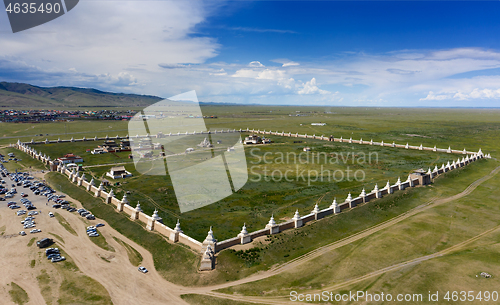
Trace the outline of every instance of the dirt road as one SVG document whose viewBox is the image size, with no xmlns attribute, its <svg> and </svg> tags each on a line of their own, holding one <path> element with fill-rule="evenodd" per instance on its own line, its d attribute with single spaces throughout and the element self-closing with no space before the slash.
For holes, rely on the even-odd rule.
<svg viewBox="0 0 500 305">
<path fill-rule="evenodd" d="M 423 211 L 430 209 L 439 205 L 459 199 L 468 195 L 474 191 L 481 184 L 490 179 L 500 172 L 500 166 L 493 170 L 487 175 L 473 182 L 463 191 L 455 195 L 441 199 L 434 199 L 428 202 L 402 214 L 387 221 L 369 228 L 363 231 L 328 245 L 321 247 L 295 259 L 264 272 L 257 273 L 249 277 L 232 282 L 207 287 L 197 288 L 192 288 L 190 293 L 204 294 L 237 300 L 256 302 L 267 304 L 284 304 L 282 300 L 270 298 L 258 298 L 242 296 L 230 296 L 225 294 L 215 293 L 214 290 L 220 289 L 261 280 L 295 268 L 299 265 L 312 260 L 328 252 L 339 248 L 378 232 L 387 228 Z M 449 248 L 452 249 L 456 246 Z"/>
<path fill-rule="evenodd" d="M 27 247 L 28 241 L 35 236 L 39 238 L 50 237 L 57 241 L 49 232 L 59 235 L 65 242 L 58 245 L 74 260 L 80 271 L 102 284 L 109 293 L 114 304 L 187 304 L 180 298 L 179 287 L 163 279 L 155 270 L 152 255 L 143 248 L 119 233 L 101 220 L 90 221 L 94 224 L 100 222 L 107 225 L 99 229 L 108 243 L 114 248 L 115 252 L 106 251 L 95 245 L 86 234 L 86 225 L 77 213 L 71 213 L 65 210 L 57 210 L 45 205 L 46 198 L 33 195 L 29 190 L 20 188 L 24 192 L 29 194 L 29 198 L 42 214 L 35 216 L 37 229 L 41 229 L 42 233 L 30 234 L 22 237 L 18 233 L 23 229 L 20 221 L 27 216 L 16 216 L 15 211 L 7 208 L 5 202 L 1 202 L 0 215 L 1 226 L 5 226 L 5 233 L 0 239 L 0 285 L 5 288 L 0 291 L 0 297 L 4 300 L 10 300 L 6 286 L 9 282 L 14 282 L 26 290 L 30 298 L 29 304 L 45 304 L 41 294 L 36 278 L 40 271 L 30 267 L 29 263 L 40 251 L 35 246 Z M 142 265 L 149 269 L 149 274 L 140 273 L 130 262 L 125 248 L 114 240 L 113 236 L 124 241 L 136 249 L 143 257 Z M 56 219 L 48 216 L 48 211 L 57 212 L 67 220 L 79 236 L 69 233 Z M 111 257 L 108 263 L 100 257 Z M 82 206 L 77 200 L 67 199 Z M 18 195 L 12 199 L 18 201 L 20 196 Z"/>
<path fill-rule="evenodd" d="M 162 278 L 154 268 L 152 255 L 139 245 L 130 240 L 107 225 L 100 230 L 107 241 L 115 250 L 115 252 L 106 251 L 95 245 L 85 234 L 86 225 L 78 214 L 68 212 L 64 210 L 57 210 L 71 225 L 77 231 L 78 236 L 71 235 L 56 219 L 47 217 L 48 211 L 57 211 L 45 205 L 45 197 L 33 195 L 29 190 L 23 189 L 43 214 L 36 217 L 37 225 L 42 231 L 37 237 L 46 237 L 49 231 L 62 237 L 64 241 L 62 247 L 74 261 L 82 272 L 102 284 L 109 293 L 114 304 L 187 304 L 179 296 L 183 294 L 192 293 L 216 296 L 221 298 L 266 304 L 288 304 L 288 299 L 273 297 L 256 297 L 221 294 L 213 291 L 218 289 L 261 280 L 284 272 L 326 253 L 388 228 L 416 214 L 439 205 L 467 196 L 481 184 L 500 172 L 499 166 L 489 174 L 475 181 L 460 193 L 447 198 L 430 201 L 392 219 L 341 240 L 317 249 L 291 261 L 271 269 L 237 281 L 206 287 L 184 287 L 173 284 Z M 29 261 L 35 257 L 38 251 L 33 251 L 34 247 L 26 247 L 32 234 L 22 237 L 17 234 L 22 228 L 20 221 L 23 217 L 19 217 L 2 202 L 0 206 L 0 227 L 5 225 L 5 233 L 0 238 L 0 283 L 3 288 L 0 292 L 1 300 L 10 300 L 6 286 L 9 282 L 15 282 L 26 290 L 30 298 L 30 304 L 45 304 L 36 279 L 38 269 L 29 267 Z M 112 238 L 113 236 L 124 241 L 136 249 L 143 257 L 143 264 L 150 272 L 146 274 L 139 273 L 136 267 L 130 264 L 126 250 Z M 386 272 L 406 264 L 415 263 L 457 250 L 463 243 L 432 255 L 385 268 L 379 271 Z M 375 274 L 368 274 L 355 280 L 362 280 Z M 104 261 L 101 257 L 110 257 L 109 262 Z M 67 199 L 81 206 L 77 200 Z M 349 285 L 349 281 L 338 285 Z M 105 222 L 96 220 L 91 223 Z M 20 200 L 19 195 L 13 199 Z"/>
</svg>

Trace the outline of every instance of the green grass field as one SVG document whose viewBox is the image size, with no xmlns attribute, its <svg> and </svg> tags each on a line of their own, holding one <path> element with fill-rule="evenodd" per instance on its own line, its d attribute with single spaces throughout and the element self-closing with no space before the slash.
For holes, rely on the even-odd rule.
<svg viewBox="0 0 500 305">
<path fill-rule="evenodd" d="M 244 187 L 232 195 L 214 204 L 185 213 L 180 214 L 170 176 L 159 176 L 143 175 L 136 170 L 131 160 L 127 158 L 129 152 L 122 152 L 115 154 L 92 155 L 87 150 L 96 147 L 96 143 L 90 142 L 50 144 L 35 146 L 38 150 L 55 158 L 70 152 L 83 156 L 85 167 L 84 172 L 88 180 L 94 177 L 97 185 L 103 178 L 121 184 L 112 186 L 118 199 L 122 199 L 124 192 L 129 192 L 127 196 L 133 206 L 139 202 L 143 210 L 150 216 L 156 208 L 166 224 L 173 228 L 179 218 L 184 232 L 200 241 L 204 239 L 209 227 L 216 222 L 215 231 L 216 237 L 221 240 L 236 236 L 245 222 L 250 231 L 263 228 L 272 214 L 278 219 L 290 219 L 297 208 L 301 214 L 308 214 L 317 202 L 321 209 L 328 207 L 335 197 L 342 203 L 350 191 L 356 197 L 364 187 L 369 192 L 376 183 L 382 188 L 390 178 L 392 185 L 400 176 L 404 181 L 412 170 L 437 166 L 459 157 L 443 153 L 425 152 L 374 146 L 339 143 L 308 139 L 302 143 L 293 143 L 294 139 L 273 136 L 274 143 L 266 146 L 246 147 L 247 163 L 249 170 L 249 180 Z M 134 177 L 114 180 L 104 175 L 115 163 L 126 162 L 125 168 L 132 173 Z M 307 153 L 302 151 L 303 146 L 311 147 L 312 151 Z"/>
<path fill-rule="evenodd" d="M 215 297 L 203 295 L 191 294 L 187 294 L 181 296 L 183 300 L 192 305 L 215 305 L 213 304 L 222 305 L 247 305 L 256 304 L 254 303 L 244 302 L 240 302 L 231 300 L 227 300 Z"/>
<path fill-rule="evenodd" d="M 406 219 L 387 230 L 382 231 L 320 256 L 294 269 L 264 280 L 223 290 L 228 293 L 240 293 L 252 295 L 287 295 L 291 291 L 308 291 L 321 289 L 395 264 L 441 251 L 497 226 L 500 222 L 500 210 L 498 203 L 500 192 L 495 186 L 500 182 L 498 175 L 479 187 L 468 196 L 433 208 Z M 440 286 L 429 279 L 438 278 L 442 275 L 450 280 L 454 278 L 450 273 L 455 275 L 454 286 L 466 287 L 465 283 L 482 271 L 498 274 L 500 267 L 500 260 L 490 255 L 483 258 L 475 257 L 472 261 L 483 260 L 488 263 L 481 268 L 477 262 L 470 266 L 467 260 L 471 256 L 463 255 L 463 259 L 458 265 L 463 267 L 454 272 L 452 265 L 447 265 L 445 274 L 427 270 L 431 277 L 425 277 L 420 274 L 421 267 L 409 267 L 393 272 L 392 286 L 388 286 L 386 280 L 375 277 L 371 280 L 355 286 L 356 289 L 367 288 L 368 284 L 380 282 L 376 291 L 407 291 L 406 287 L 411 287 L 414 292 L 424 292 L 451 286 Z M 458 192 L 463 189 L 475 179 L 491 171 L 491 167 L 500 165 L 495 161 L 481 161 L 481 164 L 475 164 L 461 172 L 453 173 L 453 177 L 438 179 L 433 186 L 416 197 L 411 195 L 404 201 L 411 205 L 424 203 L 434 197 L 442 198 Z M 286 245 L 293 244 L 296 249 L 305 240 L 316 238 L 308 235 L 319 235 L 322 231 L 339 233 L 331 227 L 330 219 L 322 223 L 316 223 L 295 233 L 274 237 L 272 241 L 279 244 L 283 242 L 283 254 L 290 249 Z M 498 231 L 477 244 L 487 244 L 494 248 L 498 247 Z M 448 256 L 454 257 L 468 253 L 467 249 L 487 253 L 491 251 L 474 245 Z M 492 289 L 499 281 L 495 278 L 488 282 L 485 288 Z M 385 211 L 398 213 L 398 206 L 391 206 Z M 472 290 L 483 289 L 480 283 L 475 283 Z M 431 265 L 440 264 L 432 260 L 425 263 Z M 376 210 L 380 208 L 376 202 L 371 208 Z M 436 261 L 447 261 L 444 257 Z M 299 235 L 300 239 L 294 238 L 295 234 Z M 467 269 L 466 276 L 461 274 Z M 440 265 L 436 270 L 444 269 Z"/>
<path fill-rule="evenodd" d="M 55 217 L 62 226 L 70 233 L 76 236 L 77 236 L 77 234 L 76 232 L 66 220 L 64 217 L 59 214 L 60 213 L 55 212 L 54 215 Z"/>
<path fill-rule="evenodd" d="M 11 281 L 10 286 L 9 295 L 10 295 L 13 302 L 19 305 L 23 305 L 29 301 L 29 299 L 28 295 L 25 290 L 15 283 Z"/>
<path fill-rule="evenodd" d="M 112 304 L 111 299 L 106 289 L 98 282 L 82 273 L 68 254 L 60 247 L 65 245 L 58 245 L 62 255 L 67 259 L 63 262 L 59 262 L 54 264 L 42 257 L 39 264 L 41 269 L 36 277 L 42 295 L 46 304 L 92 304 L 97 305 Z"/>
<path fill-rule="evenodd" d="M 130 263 L 135 266 L 139 266 L 143 259 L 142 255 L 135 249 L 127 243 L 115 237 L 112 238 L 114 239 L 126 249 L 129 259 Z"/>
<path fill-rule="evenodd" d="M 92 242 L 98 246 L 103 249 L 111 252 L 115 252 L 115 250 L 106 240 L 102 235 L 98 229 L 97 232 L 100 235 L 97 237 L 88 237 Z"/>
<path fill-rule="evenodd" d="M 435 198 L 444 198 L 461 192 L 472 182 L 487 174 L 499 164 L 496 160 L 482 160 L 465 168 L 445 174 L 428 187 L 410 189 L 306 226 L 298 230 L 290 230 L 268 238 L 268 243 L 259 245 L 260 250 L 245 254 L 227 250 L 218 254 L 216 271 L 201 275 L 197 273 L 198 256 L 182 247 L 170 245 L 160 236 L 146 231 L 136 222 L 129 221 L 126 215 L 115 212 L 113 208 L 73 185 L 60 175 L 51 173 L 48 177 L 52 184 L 80 201 L 98 217 L 104 219 L 121 233 L 144 247 L 154 255 L 156 269 L 168 280 L 187 285 L 207 285 L 239 279 L 253 273 L 290 260 L 319 247 L 328 244 L 394 217 Z M 168 179 L 139 175 L 130 164 L 125 167 L 135 175 L 114 188 L 119 199 L 126 190 L 131 192 L 129 199 L 134 206 L 137 200 L 148 214 L 156 207 L 167 224 L 172 227 L 179 217 L 184 231 L 199 240 L 203 239 L 209 226 L 213 224 L 216 237 L 220 239 L 235 236 L 245 221 L 249 231 L 262 228 L 269 219 L 270 214 L 276 211 L 276 218 L 291 217 L 297 207 L 302 214 L 309 212 L 317 201 L 322 209 L 330 204 L 334 196 L 343 201 L 349 190 L 359 191 L 365 185 L 370 191 L 375 182 L 384 185 L 388 176 L 394 182 L 397 176 L 405 177 L 411 169 L 430 166 L 451 160 L 447 154 L 344 144 L 309 140 L 305 143 L 289 143 L 290 139 L 272 136 L 276 143 L 266 147 L 259 153 L 282 151 L 293 152 L 307 145 L 320 152 L 345 151 L 370 152 L 373 148 L 379 155 L 379 164 L 361 167 L 370 173 L 363 183 L 316 183 L 249 182 L 239 191 L 221 202 L 187 213 L 178 214 L 174 191 Z M 228 107 L 206 106 L 203 114 L 218 115 L 219 119 L 207 120 L 207 126 L 212 129 L 232 128 L 252 128 L 313 134 L 358 139 L 423 145 L 457 149 L 482 150 L 498 158 L 500 121 L 499 110 L 470 109 L 399 109 L 295 107 Z M 328 286 L 402 261 L 440 251 L 478 234 L 500 223 L 496 185 L 500 182 L 495 178 L 482 185 L 467 197 L 433 208 L 397 224 L 393 227 L 326 254 L 294 270 L 269 279 L 228 289 L 223 292 L 255 295 L 286 295 L 292 289 L 305 291 Z M 423 263 L 417 268 L 404 269 L 362 282 L 353 287 L 408 291 L 408 287 L 416 287 L 421 291 L 453 287 L 453 279 L 464 275 L 467 280 L 455 281 L 457 287 L 465 287 L 469 280 L 474 280 L 477 271 L 491 266 L 491 272 L 497 275 L 498 259 L 494 255 L 498 238 L 493 234 L 478 242 L 479 246 L 445 257 Z M 106 134 L 105 126 L 71 122 L 74 135 Z M 8 124 L 7 128 L 26 138 L 30 130 L 27 125 Z M 85 171 L 100 178 L 110 167 L 89 167 Z M 110 130 L 124 129 L 122 135 L 126 134 L 126 123 L 113 121 Z M 55 133 L 64 127 L 63 122 L 43 127 Z M 310 122 L 326 122 L 327 126 L 311 126 Z M 260 162 L 254 170 L 261 174 L 264 164 Z M 275 166 L 285 170 L 289 166 L 274 162 Z M 451 269 L 456 263 L 462 263 L 456 272 Z M 295 117 L 296 111 L 300 111 L 307 116 Z M 100 163 L 97 159 L 89 159 L 89 164 Z M 60 153 L 68 153 L 67 149 L 58 148 Z M 346 168 L 335 164 L 331 169 Z M 250 156 L 249 161 L 256 161 L 256 157 Z M 497 285 L 494 278 L 490 282 Z"/>
</svg>

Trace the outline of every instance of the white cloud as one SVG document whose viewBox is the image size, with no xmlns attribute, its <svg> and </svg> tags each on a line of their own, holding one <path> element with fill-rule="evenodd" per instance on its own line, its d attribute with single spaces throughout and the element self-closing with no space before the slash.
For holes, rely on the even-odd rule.
<svg viewBox="0 0 500 305">
<path fill-rule="evenodd" d="M 118 84 L 128 82 L 124 73 L 134 72 L 135 77 L 154 82 L 151 74 L 161 71 L 160 63 L 167 65 L 176 65 L 180 63 L 189 63 L 196 64 L 203 63 L 206 59 L 216 56 L 219 45 L 210 37 L 191 36 L 195 26 L 206 19 L 209 10 L 206 3 L 198 0 L 187 0 L 185 1 L 126 1 L 119 4 L 114 1 L 82 1 L 70 12 L 52 21 L 32 29 L 14 34 L 5 34 L 0 37 L 0 58 L 28 62 L 39 69 L 49 71 L 67 71 L 72 68 L 90 75 L 115 75 Z M 0 31 L 5 33 L 9 31 L 8 24 L 1 22 Z"/>
<path fill-rule="evenodd" d="M 195 89 L 202 100 L 249 102 L 253 99 L 275 101 L 297 101 L 345 102 L 360 105 L 368 103 L 373 106 L 408 105 L 417 100 L 423 105 L 435 106 L 435 101 L 451 102 L 447 105 L 469 105 L 471 100 L 477 101 L 477 105 L 498 105 L 500 76 L 455 77 L 471 71 L 500 68 L 500 51 L 475 48 L 459 48 L 444 50 L 403 50 L 374 55 L 358 52 L 346 52 L 334 55 L 331 60 L 319 59 L 297 62 L 287 59 L 261 59 L 279 63 L 274 67 L 266 67 L 259 61 L 239 63 L 207 63 L 207 59 L 217 57 L 220 48 L 215 39 L 193 34 L 195 26 L 205 21 L 212 11 L 206 8 L 207 4 L 200 0 L 180 1 L 125 1 L 119 5 L 112 1 L 81 1 L 75 9 L 60 18 L 33 29 L 15 34 L 5 34 L 0 37 L 0 78 L 9 81 L 24 81 L 40 85 L 70 85 L 94 87 L 106 90 L 153 94 L 165 97 Z M 0 32 L 8 32 L 5 18 L 0 18 Z M 341 92 L 333 93 L 320 88 L 338 88 Z"/>
<path fill-rule="evenodd" d="M 476 88 L 469 94 L 470 98 L 476 99 L 480 98 L 481 99 L 496 99 L 500 98 L 500 89 L 493 90 L 491 89 L 480 89 Z"/>
<path fill-rule="evenodd" d="M 243 68 L 243 69 L 238 70 L 231 76 L 235 77 L 248 78 L 261 79 L 274 80 L 278 80 L 282 79 L 286 77 L 286 72 L 282 70 L 274 69 L 269 69 L 259 70 Z"/>
<path fill-rule="evenodd" d="M 496 89 L 484 88 L 480 89 L 475 87 L 472 91 L 468 92 L 464 92 L 463 90 L 447 92 L 441 92 L 438 94 L 434 94 L 434 92 L 430 91 L 426 98 L 421 98 L 420 101 L 429 100 L 429 101 L 436 100 L 457 100 L 461 101 L 466 100 L 489 99 L 500 99 L 500 89 Z"/>
<path fill-rule="evenodd" d="M 278 85 L 279 85 L 287 89 L 294 90 L 296 86 L 296 83 L 294 79 L 292 78 L 287 78 L 289 79 L 283 78 L 278 81 Z"/>
<path fill-rule="evenodd" d="M 316 79 L 313 77 L 312 79 L 304 84 L 303 83 L 303 88 L 298 91 L 297 93 L 302 95 L 305 94 L 326 94 L 331 93 L 328 91 L 319 89 L 316 84 Z"/>
<path fill-rule="evenodd" d="M 472 92 L 466 93 L 459 91 L 452 97 L 459 100 L 480 99 L 500 99 L 500 89 L 494 89 L 484 88 L 482 89 L 476 88 L 471 91 Z"/>
<path fill-rule="evenodd" d="M 257 71 L 250 69 L 240 69 L 233 74 L 232 77 L 247 78 L 257 78 L 259 73 L 259 71 Z"/>
<path fill-rule="evenodd" d="M 112 75 L 108 73 L 100 75 L 98 75 L 98 80 L 102 82 L 105 82 L 111 85 L 120 87 L 129 86 L 134 86 L 138 84 L 136 78 L 132 75 L 127 72 L 121 72 L 117 74 L 119 75 Z"/>
<path fill-rule="evenodd" d="M 296 62 L 286 62 L 288 63 L 283 63 L 282 67 L 297 66 L 301 65 L 300 64 Z"/>
<path fill-rule="evenodd" d="M 227 73 L 222 67 L 219 71 L 215 72 L 211 72 L 209 73 L 210 75 L 223 76 L 227 75 Z"/>
<path fill-rule="evenodd" d="M 265 70 L 258 73 L 257 79 L 280 80 L 286 77 L 286 75 L 285 71 L 279 70 L 275 70 L 265 69 Z"/>
<path fill-rule="evenodd" d="M 447 94 L 434 94 L 434 92 L 430 91 L 426 98 L 421 98 L 418 100 L 422 101 L 429 100 L 427 101 L 438 100 L 443 100 L 450 99 L 451 96 Z"/>
<path fill-rule="evenodd" d="M 253 61 L 251 62 L 250 62 L 248 66 L 251 67 L 263 67 L 265 66 L 258 61 Z"/>
<path fill-rule="evenodd" d="M 288 59 L 273 59 L 272 62 L 274 62 L 282 64 L 282 67 L 297 66 L 301 65 L 300 64 L 296 62 L 292 61 Z"/>
</svg>

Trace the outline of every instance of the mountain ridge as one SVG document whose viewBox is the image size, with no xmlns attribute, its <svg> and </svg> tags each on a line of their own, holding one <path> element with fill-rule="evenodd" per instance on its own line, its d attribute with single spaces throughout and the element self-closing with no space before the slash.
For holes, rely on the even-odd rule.
<svg viewBox="0 0 500 305">
<path fill-rule="evenodd" d="M 65 86 L 51 87 L 43 87 L 31 85 L 26 83 L 8 82 L 0 82 L 0 106 L 5 107 L 35 107 L 39 108 L 56 107 L 142 107 L 151 105 L 159 101 L 165 99 L 157 96 L 107 92 L 92 88 L 69 87 Z"/>
</svg>

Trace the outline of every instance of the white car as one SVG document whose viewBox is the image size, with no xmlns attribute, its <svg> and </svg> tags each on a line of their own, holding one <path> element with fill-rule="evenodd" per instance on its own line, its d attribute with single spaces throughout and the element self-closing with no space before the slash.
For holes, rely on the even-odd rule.
<svg viewBox="0 0 500 305">
<path fill-rule="evenodd" d="M 147 273 L 148 271 L 145 267 L 141 266 L 139 266 L 138 270 L 143 273 Z"/>
<path fill-rule="evenodd" d="M 54 214 L 51 212 L 48 213 L 49 217 L 54 217 Z"/>
<path fill-rule="evenodd" d="M 19 231 L 19 235 L 23 236 L 27 235 L 25 231 L 21 231 L 20 233 Z"/>
<path fill-rule="evenodd" d="M 39 229 L 34 229 L 29 232 L 31 233 L 38 233 L 42 231 Z"/>
</svg>

